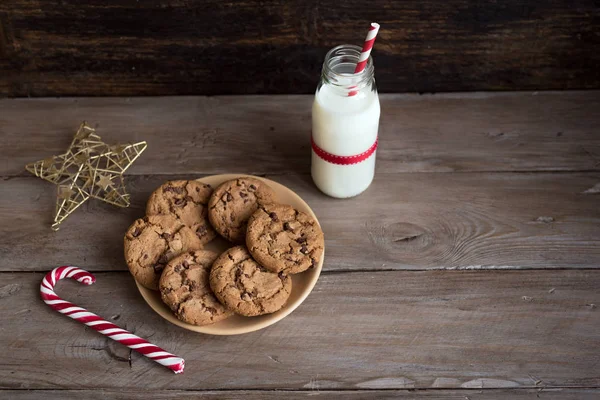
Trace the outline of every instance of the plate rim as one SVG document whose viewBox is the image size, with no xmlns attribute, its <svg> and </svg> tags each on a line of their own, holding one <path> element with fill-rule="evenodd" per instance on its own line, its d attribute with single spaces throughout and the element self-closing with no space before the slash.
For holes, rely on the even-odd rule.
<svg viewBox="0 0 600 400">
<path fill-rule="evenodd" d="M 190 331 L 204 334 L 220 336 L 230 336 L 253 332 L 263 329 L 280 321 L 289 315 L 302 304 L 313 290 L 321 274 L 325 256 L 325 243 L 323 247 L 323 252 L 320 260 L 313 270 L 313 275 L 309 278 L 305 291 L 293 303 L 289 303 L 282 309 L 273 314 L 271 318 L 265 318 L 257 323 L 256 322 L 248 326 L 244 325 L 231 329 L 214 331 L 214 327 L 220 323 L 211 324 L 202 326 L 198 326 L 186 323 L 178 319 L 169 311 L 165 313 L 165 309 L 157 309 L 152 304 L 151 299 L 154 295 L 152 290 L 144 287 L 134 280 L 134 281 L 139 292 L 146 303 L 155 313 L 168 322 Z M 224 174 L 208 175 L 201 178 L 191 179 L 192 180 L 202 181 L 207 178 L 220 179 L 221 183 L 229 180 L 241 177 L 250 177 L 264 181 L 268 184 L 274 186 L 278 186 L 289 192 L 299 203 L 304 204 L 308 213 L 316 220 L 318 225 L 321 226 L 319 220 L 310 206 L 298 194 L 288 187 L 282 184 L 267 178 L 248 174 Z M 162 314 L 166 314 L 173 318 L 169 318 Z M 255 318 L 253 317 L 241 317 L 244 318 Z"/>
</svg>

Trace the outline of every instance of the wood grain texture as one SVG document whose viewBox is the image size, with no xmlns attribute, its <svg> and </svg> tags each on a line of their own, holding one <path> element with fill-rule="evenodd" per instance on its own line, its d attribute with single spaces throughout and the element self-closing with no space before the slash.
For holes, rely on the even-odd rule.
<svg viewBox="0 0 600 400">
<path fill-rule="evenodd" d="M 218 398 L 276 398 L 285 397 L 449 399 L 591 399 L 599 396 L 600 298 L 600 136 L 600 92 L 455 94 L 428 96 L 384 95 L 376 180 L 365 195 L 342 201 L 323 196 L 311 183 L 306 131 L 310 124 L 310 96 L 264 96 L 103 99 L 34 99 L 0 100 L 0 347 L 6 354 L 0 360 L 0 398 Z M 238 337 L 212 337 L 191 333 L 171 325 L 152 312 L 137 292 L 122 258 L 122 235 L 129 224 L 143 213 L 150 192 L 167 180 L 234 171 L 232 165 L 240 172 L 262 174 L 291 188 L 306 200 L 319 217 L 327 237 L 324 272 L 312 294 L 298 310 L 271 328 Z M 23 172 L 23 164 L 64 151 L 78 122 L 84 118 L 96 125 L 106 142 L 148 140 L 150 147 L 127 174 L 133 206 L 123 210 L 92 200 L 76 211 L 56 234 L 49 229 L 55 199 L 53 186 Z M 186 373 L 179 377 L 53 311 L 39 300 L 39 285 L 44 272 L 66 262 L 97 272 L 98 281 L 92 288 L 61 281 L 57 293 L 187 359 Z M 0 32 L 0 59 L 11 36 L 10 28 Z"/>
<path fill-rule="evenodd" d="M 214 97 L 39 99 L 0 100 L 0 153 L 7 156 L 0 158 L 0 176 L 25 175 L 24 164 L 65 152 L 81 120 L 87 120 L 108 143 L 146 140 L 149 146 L 141 158 L 128 170 L 128 174 L 213 174 L 240 171 L 248 173 L 310 173 L 311 96 L 226 96 Z M 410 95 L 385 95 L 381 97 L 382 110 L 377 157 L 377 172 L 551 171 L 600 170 L 600 91 L 583 92 L 515 93 L 484 94 L 475 93 L 426 96 Z"/>
<path fill-rule="evenodd" d="M 256 1 L 145 0 L 94 1 L 60 0 L 5 0 L 0 3 L 0 96 L 215 94 L 286 93 L 310 93 L 314 91 L 323 59 L 327 49 L 342 43 L 362 43 L 368 22 L 375 20 L 383 25 L 374 52 L 379 89 L 385 92 L 600 88 L 600 36 L 599 4 L 591 0 L 524 1 L 416 0 L 397 2 L 385 0 L 337 2 L 332 0 Z"/>
<path fill-rule="evenodd" d="M 600 271 L 504 271 L 360 272 L 323 275 L 304 304 L 285 319 L 267 329 L 245 335 L 226 337 L 207 336 L 187 331 L 170 324 L 151 311 L 137 291 L 129 274 L 122 272 L 100 273 L 92 287 L 82 286 L 73 281 L 62 282 L 56 287 L 59 295 L 104 317 L 186 359 L 186 371 L 181 377 L 132 352 L 117 344 L 50 309 L 37 296 L 42 273 L 1 273 L 2 285 L 19 285 L 20 289 L 0 300 L 0 343 L 6 354 L 0 361 L 0 389 L 44 389 L 143 388 L 147 390 L 227 390 L 240 389 L 357 390 L 438 388 L 491 389 L 600 386 L 598 372 L 600 337 L 598 327 L 600 323 Z"/>
<path fill-rule="evenodd" d="M 324 229 L 326 240 L 325 270 L 431 269 L 528 268 L 598 268 L 600 264 L 600 211 L 598 195 L 585 192 L 600 182 L 600 173 L 535 174 L 485 173 L 451 174 L 422 173 L 418 174 L 379 174 L 366 193 L 353 199 L 337 201 L 318 192 L 309 175 L 293 175 L 267 176 L 297 192 L 314 209 Z M 56 190 L 54 186 L 35 177 L 18 177 L 0 181 L 0 235 L 2 242 L 0 258 L 11 262 L 0 264 L 1 271 L 43 271 L 65 263 L 84 266 L 91 270 L 126 270 L 122 251 L 122 238 L 128 226 L 136 219 L 144 215 L 146 201 L 152 191 L 169 179 L 198 177 L 194 175 L 176 176 L 153 175 L 149 176 L 129 176 L 127 183 L 132 201 L 131 208 L 121 209 L 91 199 L 66 220 L 59 232 L 50 230 Z"/>
<path fill-rule="evenodd" d="M 541 389 L 520 389 L 504 390 L 492 389 L 483 391 L 465 390 L 381 390 L 377 391 L 369 390 L 352 390 L 338 391 L 334 390 L 292 391 L 265 391 L 261 390 L 247 391 L 242 390 L 230 391 L 191 391 L 169 390 L 149 391 L 97 390 L 93 391 L 87 390 L 0 390 L 0 397 L 18 400 L 35 400 L 42 398 L 49 400 L 87 399 L 92 400 L 117 399 L 148 400 L 169 400 L 173 399 L 182 400 L 203 398 L 201 399 L 233 400 L 242 398 L 249 400 L 295 399 L 322 398 L 348 399 L 352 400 L 371 399 L 385 400 L 392 399 L 465 400 L 504 400 L 508 399 L 521 400 L 596 400 L 600 394 L 600 389 L 567 389 L 559 388 Z"/>
</svg>

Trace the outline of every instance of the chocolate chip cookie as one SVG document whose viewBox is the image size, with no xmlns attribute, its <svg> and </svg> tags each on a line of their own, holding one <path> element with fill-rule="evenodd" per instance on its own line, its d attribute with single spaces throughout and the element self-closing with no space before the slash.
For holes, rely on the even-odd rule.
<svg viewBox="0 0 600 400">
<path fill-rule="evenodd" d="M 178 319 L 187 323 L 195 325 L 208 325 L 225 319 L 234 314 L 220 303 L 214 295 L 209 284 L 209 276 L 212 265 L 219 254 L 205 250 L 198 250 L 184 253 L 171 260 L 164 269 L 159 282 L 159 288 L 163 302 L 168 305 Z"/>
<path fill-rule="evenodd" d="M 210 275 L 210 285 L 219 301 L 238 314 L 246 316 L 256 316 L 275 312 L 284 306 L 291 292 L 292 286 L 291 278 L 287 275 L 282 273 L 278 274 L 268 271 L 254 260 L 244 246 L 237 246 L 227 250 L 217 258 L 213 265 Z"/>
<path fill-rule="evenodd" d="M 208 205 L 209 199 L 213 191 L 211 186 L 198 181 L 177 180 L 166 182 L 152 193 L 147 203 L 146 214 L 151 215 L 172 214 L 178 217 L 182 222 L 193 230 L 200 239 L 202 243 L 207 243 L 216 237 L 216 233 L 208 223 Z"/>
<path fill-rule="evenodd" d="M 186 251 L 202 249 L 202 242 L 194 232 L 176 217 L 171 215 L 155 215 L 136 220 L 127 230 L 124 240 L 124 252 L 126 263 L 137 282 L 150 289 L 157 290 L 160 276 L 166 264 L 174 257 Z"/>
<path fill-rule="evenodd" d="M 257 209 L 260 205 L 272 203 L 276 201 L 276 196 L 274 191 L 265 183 L 259 179 L 248 177 L 242 177 L 222 183 L 213 193 L 209 201 L 209 218 L 210 222 L 217 232 L 231 242 L 243 244 L 245 241 L 247 222 L 249 218 Z"/>
<path fill-rule="evenodd" d="M 253 258 L 270 271 L 291 274 L 299 273 L 317 265 L 323 255 L 324 243 L 324 235 L 316 220 L 310 216 L 287 205 L 272 204 L 262 206 L 249 218 L 246 240 L 247 246 Z"/>
</svg>

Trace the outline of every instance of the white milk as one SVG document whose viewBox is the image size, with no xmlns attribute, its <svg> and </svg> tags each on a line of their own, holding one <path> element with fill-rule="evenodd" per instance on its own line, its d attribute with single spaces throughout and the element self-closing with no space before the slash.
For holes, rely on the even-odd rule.
<svg viewBox="0 0 600 400">
<path fill-rule="evenodd" d="M 372 148 L 377 139 L 380 111 L 380 106 L 373 76 L 372 60 L 360 77 L 354 77 L 344 71 L 352 71 L 360 53 L 360 47 L 344 45 L 333 49 L 329 52 L 324 63 L 322 80 L 317 90 L 312 110 L 312 133 L 314 142 L 320 149 L 337 156 L 356 156 Z M 338 198 L 346 198 L 358 195 L 368 188 L 374 178 L 376 151 L 365 160 L 351 165 L 340 165 L 324 160 L 312 149 L 312 178 L 317 187 L 327 195 Z M 355 95 L 349 95 L 350 92 L 359 92 Z M 344 53 L 336 56 L 336 51 Z"/>
</svg>

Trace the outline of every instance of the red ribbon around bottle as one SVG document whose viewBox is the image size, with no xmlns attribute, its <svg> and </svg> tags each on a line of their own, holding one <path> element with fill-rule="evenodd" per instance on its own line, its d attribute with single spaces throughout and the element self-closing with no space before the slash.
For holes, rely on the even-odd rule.
<svg viewBox="0 0 600 400">
<path fill-rule="evenodd" d="M 368 149 L 366 151 L 356 155 L 348 156 L 341 156 L 335 155 L 324 150 L 317 145 L 311 135 L 311 142 L 313 151 L 322 159 L 330 163 L 338 165 L 352 165 L 357 164 L 369 158 L 376 151 L 378 143 L 378 139 L 376 139 L 373 145 Z"/>
</svg>

